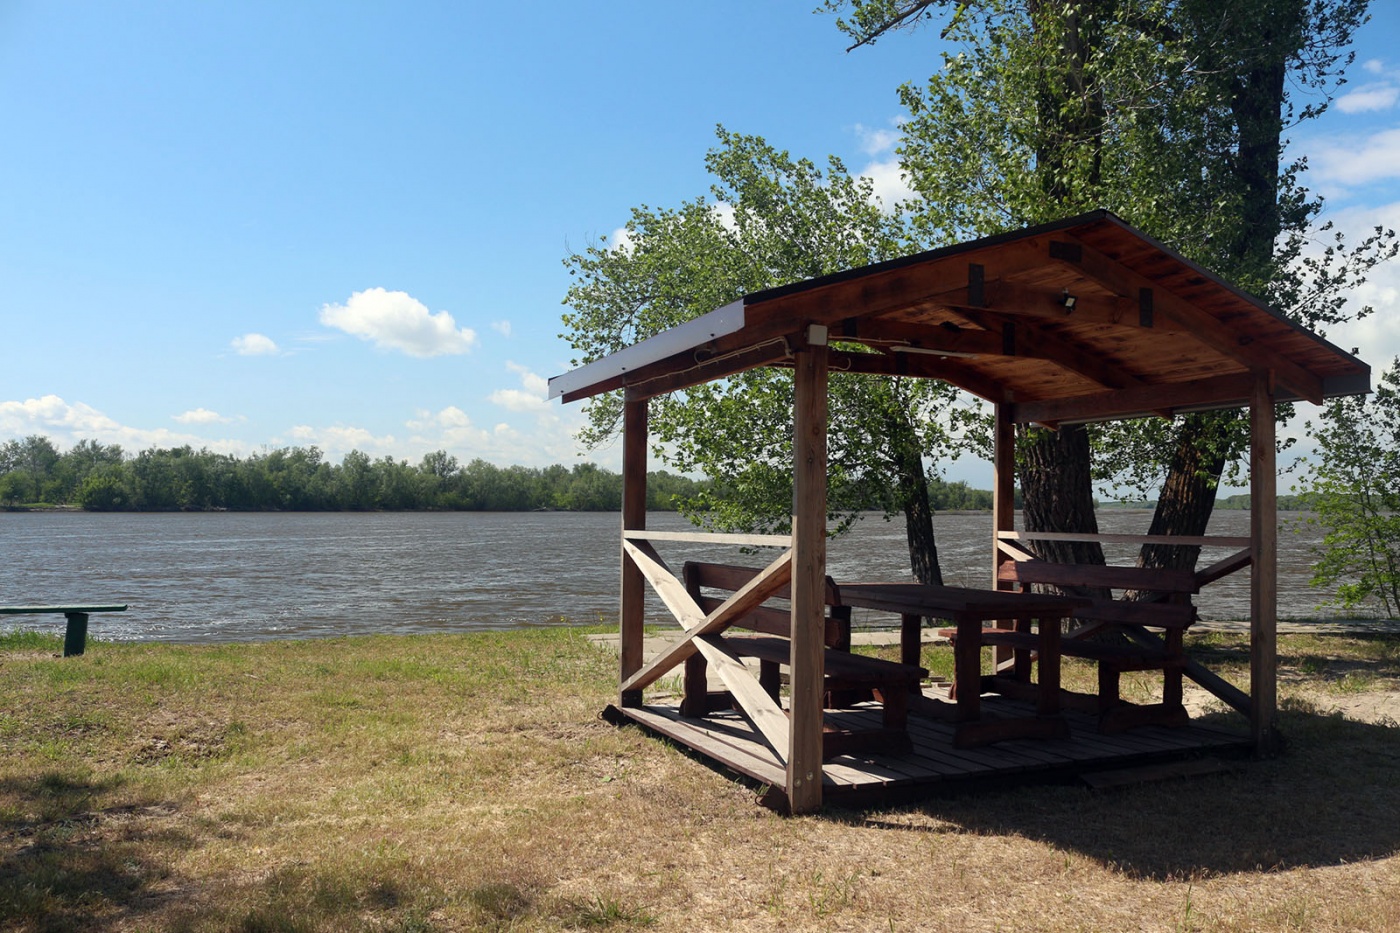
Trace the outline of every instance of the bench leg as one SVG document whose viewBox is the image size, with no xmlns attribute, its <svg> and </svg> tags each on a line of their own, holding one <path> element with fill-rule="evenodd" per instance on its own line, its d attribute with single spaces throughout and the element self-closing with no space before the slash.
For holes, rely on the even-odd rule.
<svg viewBox="0 0 1400 933">
<path fill-rule="evenodd" d="M 780 701 L 781 683 L 781 675 L 780 666 L 777 662 L 766 660 L 760 660 L 760 675 L 759 679 L 760 685 L 774 701 Z"/>
<path fill-rule="evenodd" d="M 904 688 L 886 688 L 876 690 L 882 704 L 882 724 L 887 729 L 897 731 L 903 731 L 907 729 L 909 706 L 909 692 Z"/>
<path fill-rule="evenodd" d="M 1104 713 L 1119 705 L 1120 677 L 1118 669 L 1110 663 L 1101 661 L 1098 666 L 1099 696 L 1099 712 Z"/>
<path fill-rule="evenodd" d="M 702 718 L 708 714 L 708 685 L 707 662 L 704 656 L 697 651 L 686 659 L 684 666 L 683 693 L 680 712 L 682 716 L 697 718 Z"/>
<path fill-rule="evenodd" d="M 1183 692 L 1182 667 L 1173 665 L 1166 668 L 1163 673 L 1164 677 L 1163 702 L 1166 707 L 1182 708 L 1184 697 Z"/>
<path fill-rule="evenodd" d="M 77 612 L 65 613 L 67 622 L 65 635 L 64 652 L 64 657 L 82 655 L 85 650 L 85 643 L 88 626 L 89 613 Z"/>
</svg>

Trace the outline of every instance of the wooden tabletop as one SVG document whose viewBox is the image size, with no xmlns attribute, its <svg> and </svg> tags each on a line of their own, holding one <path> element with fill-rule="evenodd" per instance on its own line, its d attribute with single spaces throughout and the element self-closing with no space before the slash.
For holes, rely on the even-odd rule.
<svg viewBox="0 0 1400 933">
<path fill-rule="evenodd" d="M 904 614 L 956 619 L 962 616 L 974 616 L 985 619 L 1038 618 L 1042 616 L 1068 617 L 1074 610 L 1088 606 L 1092 603 L 1086 598 L 909 583 L 840 583 L 837 588 L 841 605 Z"/>
</svg>

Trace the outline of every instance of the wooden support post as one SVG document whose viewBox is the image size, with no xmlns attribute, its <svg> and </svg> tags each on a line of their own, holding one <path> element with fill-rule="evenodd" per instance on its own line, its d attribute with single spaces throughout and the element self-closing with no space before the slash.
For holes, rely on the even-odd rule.
<svg viewBox="0 0 1400 933">
<path fill-rule="evenodd" d="M 648 401 L 629 399 L 624 402 L 623 427 L 623 481 L 622 526 L 623 532 L 646 529 L 648 421 Z M 646 578 L 624 550 L 621 555 L 620 612 L 620 684 L 643 666 L 643 649 Z M 619 702 L 622 707 L 637 707 L 642 705 L 642 690 L 621 691 Z"/>
<path fill-rule="evenodd" d="M 993 443 L 994 482 L 993 495 L 992 587 L 998 589 L 1008 589 L 1013 585 L 1001 580 L 998 570 L 1003 562 L 1010 559 L 999 547 L 997 536 L 1001 531 L 1015 531 L 1014 499 L 1015 469 L 1015 428 L 1008 416 L 1008 405 L 996 404 Z"/>
<path fill-rule="evenodd" d="M 811 812 L 821 808 L 822 798 L 825 573 L 826 541 L 828 352 L 825 327 L 810 326 L 807 345 L 795 355 L 793 553 L 791 588 L 790 739 L 785 786 L 790 808 L 793 813 Z"/>
<path fill-rule="evenodd" d="M 1257 756 L 1270 755 L 1276 748 L 1275 724 L 1277 704 L 1277 507 L 1274 385 L 1271 373 L 1261 373 L 1257 378 L 1251 400 L 1251 534 L 1254 557 L 1251 576 L 1251 735 Z"/>
<path fill-rule="evenodd" d="M 1002 564 L 1012 559 L 999 546 L 998 534 L 1003 531 L 1015 531 L 1014 491 L 1016 474 L 1015 449 L 1015 427 L 1009 416 L 1009 405 L 997 403 L 994 407 L 993 461 L 994 468 L 993 495 L 992 588 L 997 589 L 1011 589 L 1014 584 L 1002 580 L 999 572 Z M 998 646 L 993 649 L 997 670 L 1012 663 L 1012 650 L 1005 646 Z"/>
</svg>

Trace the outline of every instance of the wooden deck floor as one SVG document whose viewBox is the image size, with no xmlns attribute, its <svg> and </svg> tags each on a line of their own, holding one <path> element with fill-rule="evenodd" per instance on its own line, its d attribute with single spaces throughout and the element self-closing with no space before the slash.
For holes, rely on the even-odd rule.
<svg viewBox="0 0 1400 933">
<path fill-rule="evenodd" d="M 1072 730 L 1069 739 L 1007 741 L 974 749 L 956 749 L 953 745 L 953 725 L 914 714 L 909 718 L 913 752 L 901 755 L 840 756 L 825 764 L 823 800 L 836 805 L 867 805 L 954 790 L 993 780 L 1059 780 L 1075 774 L 1220 754 L 1244 754 L 1251 748 L 1246 725 L 1237 729 L 1197 721 L 1180 729 L 1148 725 L 1115 735 L 1101 735 L 1092 716 L 1072 711 L 1065 714 Z M 678 706 L 655 704 L 620 710 L 621 715 L 741 774 L 781 790 L 786 778 L 781 764 L 743 716 L 735 712 L 716 713 L 703 720 L 680 717 Z M 838 727 L 872 728 L 880 726 L 880 708 L 873 704 L 848 711 L 827 711 L 827 722 Z M 991 715 L 1029 716 L 1030 705 L 989 695 L 983 699 L 984 710 Z"/>
</svg>

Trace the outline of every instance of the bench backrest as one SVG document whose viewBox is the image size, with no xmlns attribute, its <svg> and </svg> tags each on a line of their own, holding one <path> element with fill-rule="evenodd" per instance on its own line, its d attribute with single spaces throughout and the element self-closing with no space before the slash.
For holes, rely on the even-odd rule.
<svg viewBox="0 0 1400 933">
<path fill-rule="evenodd" d="M 740 589 L 761 572 L 758 568 L 709 562 L 687 561 L 683 568 L 683 578 L 687 590 L 705 612 L 709 613 L 722 604 L 727 596 Z M 823 642 L 829 647 L 850 650 L 850 608 L 841 606 L 837 584 L 829 576 L 825 578 L 824 599 L 828 609 Z M 791 617 L 789 608 L 766 603 L 732 623 L 735 627 L 786 638 L 791 636 Z M 785 586 L 773 595 L 772 599 L 790 599 L 790 587 Z M 723 596 L 715 595 L 714 591 L 722 592 Z"/>
<path fill-rule="evenodd" d="M 997 569 L 998 580 L 1026 585 L 1035 584 L 1100 587 L 1112 590 L 1137 590 L 1163 594 L 1157 601 L 1132 601 L 1120 599 L 1097 599 L 1090 608 L 1075 613 L 1076 617 L 1084 620 L 1176 629 L 1188 627 L 1196 618 L 1196 611 L 1189 598 L 1200 590 L 1194 572 L 1186 570 L 1058 563 L 1037 559 L 1004 561 Z"/>
</svg>

